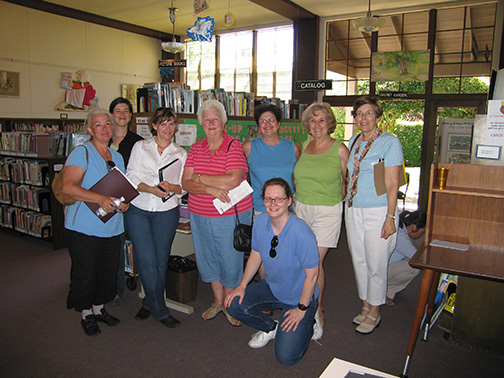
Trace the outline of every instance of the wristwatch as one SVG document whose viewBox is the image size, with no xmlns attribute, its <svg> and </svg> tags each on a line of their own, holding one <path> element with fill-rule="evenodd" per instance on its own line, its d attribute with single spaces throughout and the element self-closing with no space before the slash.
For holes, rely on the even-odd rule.
<svg viewBox="0 0 504 378">
<path fill-rule="evenodd" d="M 201 183 L 201 179 L 202 173 L 199 173 L 197 177 L 198 184 L 199 183 Z"/>
<path fill-rule="evenodd" d="M 310 306 L 306 306 L 300 303 L 299 303 L 297 307 L 302 311 L 306 311 L 309 307 Z"/>
<path fill-rule="evenodd" d="M 386 216 L 395 220 L 396 218 L 396 216 L 391 214 L 387 214 Z"/>
</svg>

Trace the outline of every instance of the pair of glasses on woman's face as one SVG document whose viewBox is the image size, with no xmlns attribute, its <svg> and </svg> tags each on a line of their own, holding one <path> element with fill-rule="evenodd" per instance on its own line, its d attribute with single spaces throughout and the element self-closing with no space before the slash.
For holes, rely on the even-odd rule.
<svg viewBox="0 0 504 378">
<path fill-rule="evenodd" d="M 360 111 L 356 113 L 356 117 L 360 117 L 361 118 L 365 116 L 367 118 L 369 118 L 376 115 L 376 113 L 372 111 L 369 111 L 363 112 Z"/>
<path fill-rule="evenodd" d="M 259 120 L 259 124 L 265 125 L 267 123 L 274 123 L 276 120 L 276 118 L 269 118 L 265 119 Z"/>
<path fill-rule="evenodd" d="M 106 162 L 107 164 L 108 171 L 112 170 L 115 166 L 116 166 L 114 162 L 110 160 L 109 160 Z"/>
<path fill-rule="evenodd" d="M 271 258 L 275 258 L 277 254 L 276 249 L 275 249 L 278 245 L 278 238 L 276 234 L 272 239 L 271 242 L 271 248 L 269 252 L 269 254 Z"/>
<path fill-rule="evenodd" d="M 264 197 L 263 200 L 266 203 L 283 203 L 289 197 L 278 197 L 274 198 L 270 197 Z"/>
</svg>

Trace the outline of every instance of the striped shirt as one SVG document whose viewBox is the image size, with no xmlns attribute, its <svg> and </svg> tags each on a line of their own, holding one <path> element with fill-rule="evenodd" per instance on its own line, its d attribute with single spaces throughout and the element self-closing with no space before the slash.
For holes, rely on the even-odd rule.
<svg viewBox="0 0 504 378">
<path fill-rule="evenodd" d="M 188 154 L 185 167 L 193 167 L 195 173 L 214 175 L 221 175 L 232 169 L 244 169 L 244 174 L 242 181 L 246 181 L 248 169 L 246 159 L 240 142 L 235 140 L 224 132 L 224 140 L 218 150 L 211 156 L 208 142 L 206 138 L 192 145 Z M 197 215 L 211 217 L 217 217 L 221 216 L 213 204 L 214 197 L 207 194 L 189 194 L 189 211 Z M 249 195 L 237 204 L 238 213 L 244 212 L 252 208 L 252 196 Z M 222 216 L 234 215 L 234 207 L 225 212 Z"/>
</svg>

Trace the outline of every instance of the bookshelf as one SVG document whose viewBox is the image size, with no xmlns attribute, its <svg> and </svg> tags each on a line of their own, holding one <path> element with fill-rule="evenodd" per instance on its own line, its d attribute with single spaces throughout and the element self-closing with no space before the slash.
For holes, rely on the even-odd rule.
<svg viewBox="0 0 504 378">
<path fill-rule="evenodd" d="M 83 142 L 89 138 L 82 134 L 77 134 L 84 130 L 83 121 L 77 120 L 47 119 L 22 119 L 0 118 L 1 143 L 0 148 L 0 226 L 52 242 L 54 250 L 65 247 L 63 206 L 55 199 L 50 188 L 55 173 L 62 169 L 65 161 L 65 157 L 74 146 Z"/>
<path fill-rule="evenodd" d="M 504 349 L 501 336 L 504 328 L 504 308 L 495 305 L 504 299 L 504 239 L 502 231 L 504 227 L 504 188 L 502 184 L 504 177 L 504 166 L 495 166 L 468 164 L 454 164 L 450 167 L 446 187 L 441 190 L 436 183 L 436 168 L 448 168 L 450 164 L 438 163 L 431 166 L 428 202 L 428 213 L 425 242 L 410 262 L 411 266 L 423 269 L 422 281 L 416 310 L 407 351 L 407 358 L 403 374 L 406 377 L 409 362 L 414 349 L 425 307 L 427 305 L 426 329 L 424 338 L 426 338 L 433 309 L 435 294 L 435 288 L 440 272 L 444 272 L 459 275 L 456 298 L 455 309 L 452 320 L 450 340 L 457 344 L 463 344 L 480 349 L 503 353 Z M 465 244 L 469 246 L 467 251 L 431 246 L 431 240 L 436 240 Z"/>
</svg>

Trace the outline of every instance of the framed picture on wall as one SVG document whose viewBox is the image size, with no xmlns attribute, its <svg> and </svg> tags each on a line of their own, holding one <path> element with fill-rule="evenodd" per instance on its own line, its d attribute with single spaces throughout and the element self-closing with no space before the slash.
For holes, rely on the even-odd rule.
<svg viewBox="0 0 504 378">
<path fill-rule="evenodd" d="M 0 70 L 0 96 L 11 97 L 20 97 L 19 76 L 19 72 L 13 72 Z"/>
<path fill-rule="evenodd" d="M 125 98 L 130 101 L 133 106 L 137 103 L 137 97 L 136 95 L 138 87 L 139 88 L 143 86 L 141 85 L 127 84 L 121 84 L 121 94 L 123 98 Z"/>
</svg>

